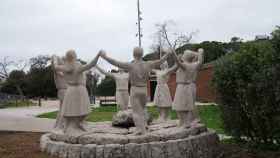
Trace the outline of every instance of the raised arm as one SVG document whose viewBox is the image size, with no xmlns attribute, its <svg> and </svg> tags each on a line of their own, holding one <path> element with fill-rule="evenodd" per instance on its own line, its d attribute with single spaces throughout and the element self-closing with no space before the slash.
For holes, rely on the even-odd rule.
<svg viewBox="0 0 280 158">
<path fill-rule="evenodd" d="M 99 52 L 93 60 L 88 64 L 84 65 L 79 68 L 79 71 L 82 72 L 88 70 L 89 70 L 96 65 L 100 56 L 101 52 Z"/>
<path fill-rule="evenodd" d="M 111 64 L 118 67 L 123 69 L 128 70 L 130 69 L 130 63 L 122 62 L 116 60 L 107 56 L 105 52 L 106 51 L 101 51 L 102 53 L 101 52 L 101 57 L 107 61 Z"/>
<path fill-rule="evenodd" d="M 172 49 L 172 54 L 176 63 L 178 67 L 182 68 L 184 71 L 186 69 L 184 64 L 177 55 L 175 51 Z"/>
<path fill-rule="evenodd" d="M 167 69 L 165 73 L 167 75 L 169 75 L 174 72 L 178 69 L 178 65 L 176 64 L 174 64 L 171 68 Z"/>
<path fill-rule="evenodd" d="M 73 70 L 72 68 L 71 70 L 71 68 L 64 65 L 58 65 L 58 57 L 54 55 L 52 57 L 52 66 L 55 71 L 65 72 L 69 72 Z"/>
<path fill-rule="evenodd" d="M 171 53 L 166 53 L 168 54 L 165 54 L 162 58 L 158 60 L 152 61 L 149 62 L 152 69 L 153 69 L 165 62 L 170 54 Z"/>
<path fill-rule="evenodd" d="M 195 55 L 197 55 L 197 59 L 196 64 L 201 65 L 203 64 L 204 52 L 204 51 L 201 47 L 199 50 L 198 48 L 198 53 Z"/>
<path fill-rule="evenodd" d="M 107 76 L 115 78 L 113 77 L 115 76 L 111 73 L 107 72 L 103 69 L 96 65 L 95 68 L 101 73 Z"/>
</svg>

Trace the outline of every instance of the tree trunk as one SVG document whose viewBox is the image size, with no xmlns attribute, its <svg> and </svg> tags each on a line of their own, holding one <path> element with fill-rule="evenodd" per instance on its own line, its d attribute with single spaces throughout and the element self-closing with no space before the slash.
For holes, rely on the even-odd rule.
<svg viewBox="0 0 280 158">
<path fill-rule="evenodd" d="M 19 94 L 22 101 L 24 100 L 24 95 L 22 90 L 20 86 L 18 85 L 16 85 L 16 88 Z"/>
<path fill-rule="evenodd" d="M 41 97 L 39 97 L 38 104 L 40 108 L 41 106 Z"/>
</svg>

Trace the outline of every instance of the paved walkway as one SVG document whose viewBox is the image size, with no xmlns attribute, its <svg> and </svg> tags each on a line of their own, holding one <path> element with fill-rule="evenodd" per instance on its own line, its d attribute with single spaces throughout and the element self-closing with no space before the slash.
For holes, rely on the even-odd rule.
<svg viewBox="0 0 280 158">
<path fill-rule="evenodd" d="M 50 131 L 53 127 L 55 120 L 51 119 L 40 118 L 36 118 L 37 115 L 48 112 L 57 111 L 58 109 L 58 101 L 43 101 L 41 107 L 37 106 L 33 106 L 27 107 L 16 108 L 0 109 L 0 131 L 18 131 L 39 132 L 46 132 Z"/>
<path fill-rule="evenodd" d="M 59 110 L 58 109 L 58 101 L 43 101 L 41 107 L 37 106 L 33 106 L 27 107 L 16 108 L 0 109 L 0 131 L 13 131 L 34 132 L 48 132 L 52 130 L 54 125 L 55 121 L 54 119 L 38 118 L 35 117 L 40 114 Z M 148 106 L 153 106 L 153 103 L 149 103 Z M 220 135 L 221 138 L 225 137 L 224 135 Z"/>
</svg>

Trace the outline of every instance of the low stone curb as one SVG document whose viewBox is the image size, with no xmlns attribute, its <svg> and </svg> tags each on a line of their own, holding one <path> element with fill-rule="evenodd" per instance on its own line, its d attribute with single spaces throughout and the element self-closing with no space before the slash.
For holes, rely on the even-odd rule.
<svg viewBox="0 0 280 158">
<path fill-rule="evenodd" d="M 40 146 L 42 151 L 54 156 L 62 158 L 187 158 L 215 158 L 218 153 L 218 148 L 219 140 L 217 134 L 213 132 L 205 132 L 198 135 L 192 136 L 187 137 L 189 138 L 182 139 L 163 141 L 144 143 L 138 144 L 134 143 L 122 144 L 108 144 L 104 145 L 88 144 L 84 145 L 80 144 L 73 144 L 51 140 L 50 137 L 51 134 L 46 134 L 41 137 Z"/>
</svg>

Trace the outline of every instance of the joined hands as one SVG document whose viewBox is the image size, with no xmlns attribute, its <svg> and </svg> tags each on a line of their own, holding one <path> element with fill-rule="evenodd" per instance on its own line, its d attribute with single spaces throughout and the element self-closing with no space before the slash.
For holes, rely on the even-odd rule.
<svg viewBox="0 0 280 158">
<path fill-rule="evenodd" d="M 106 57 L 106 52 L 104 50 L 100 50 L 98 55 L 103 58 Z"/>
</svg>

